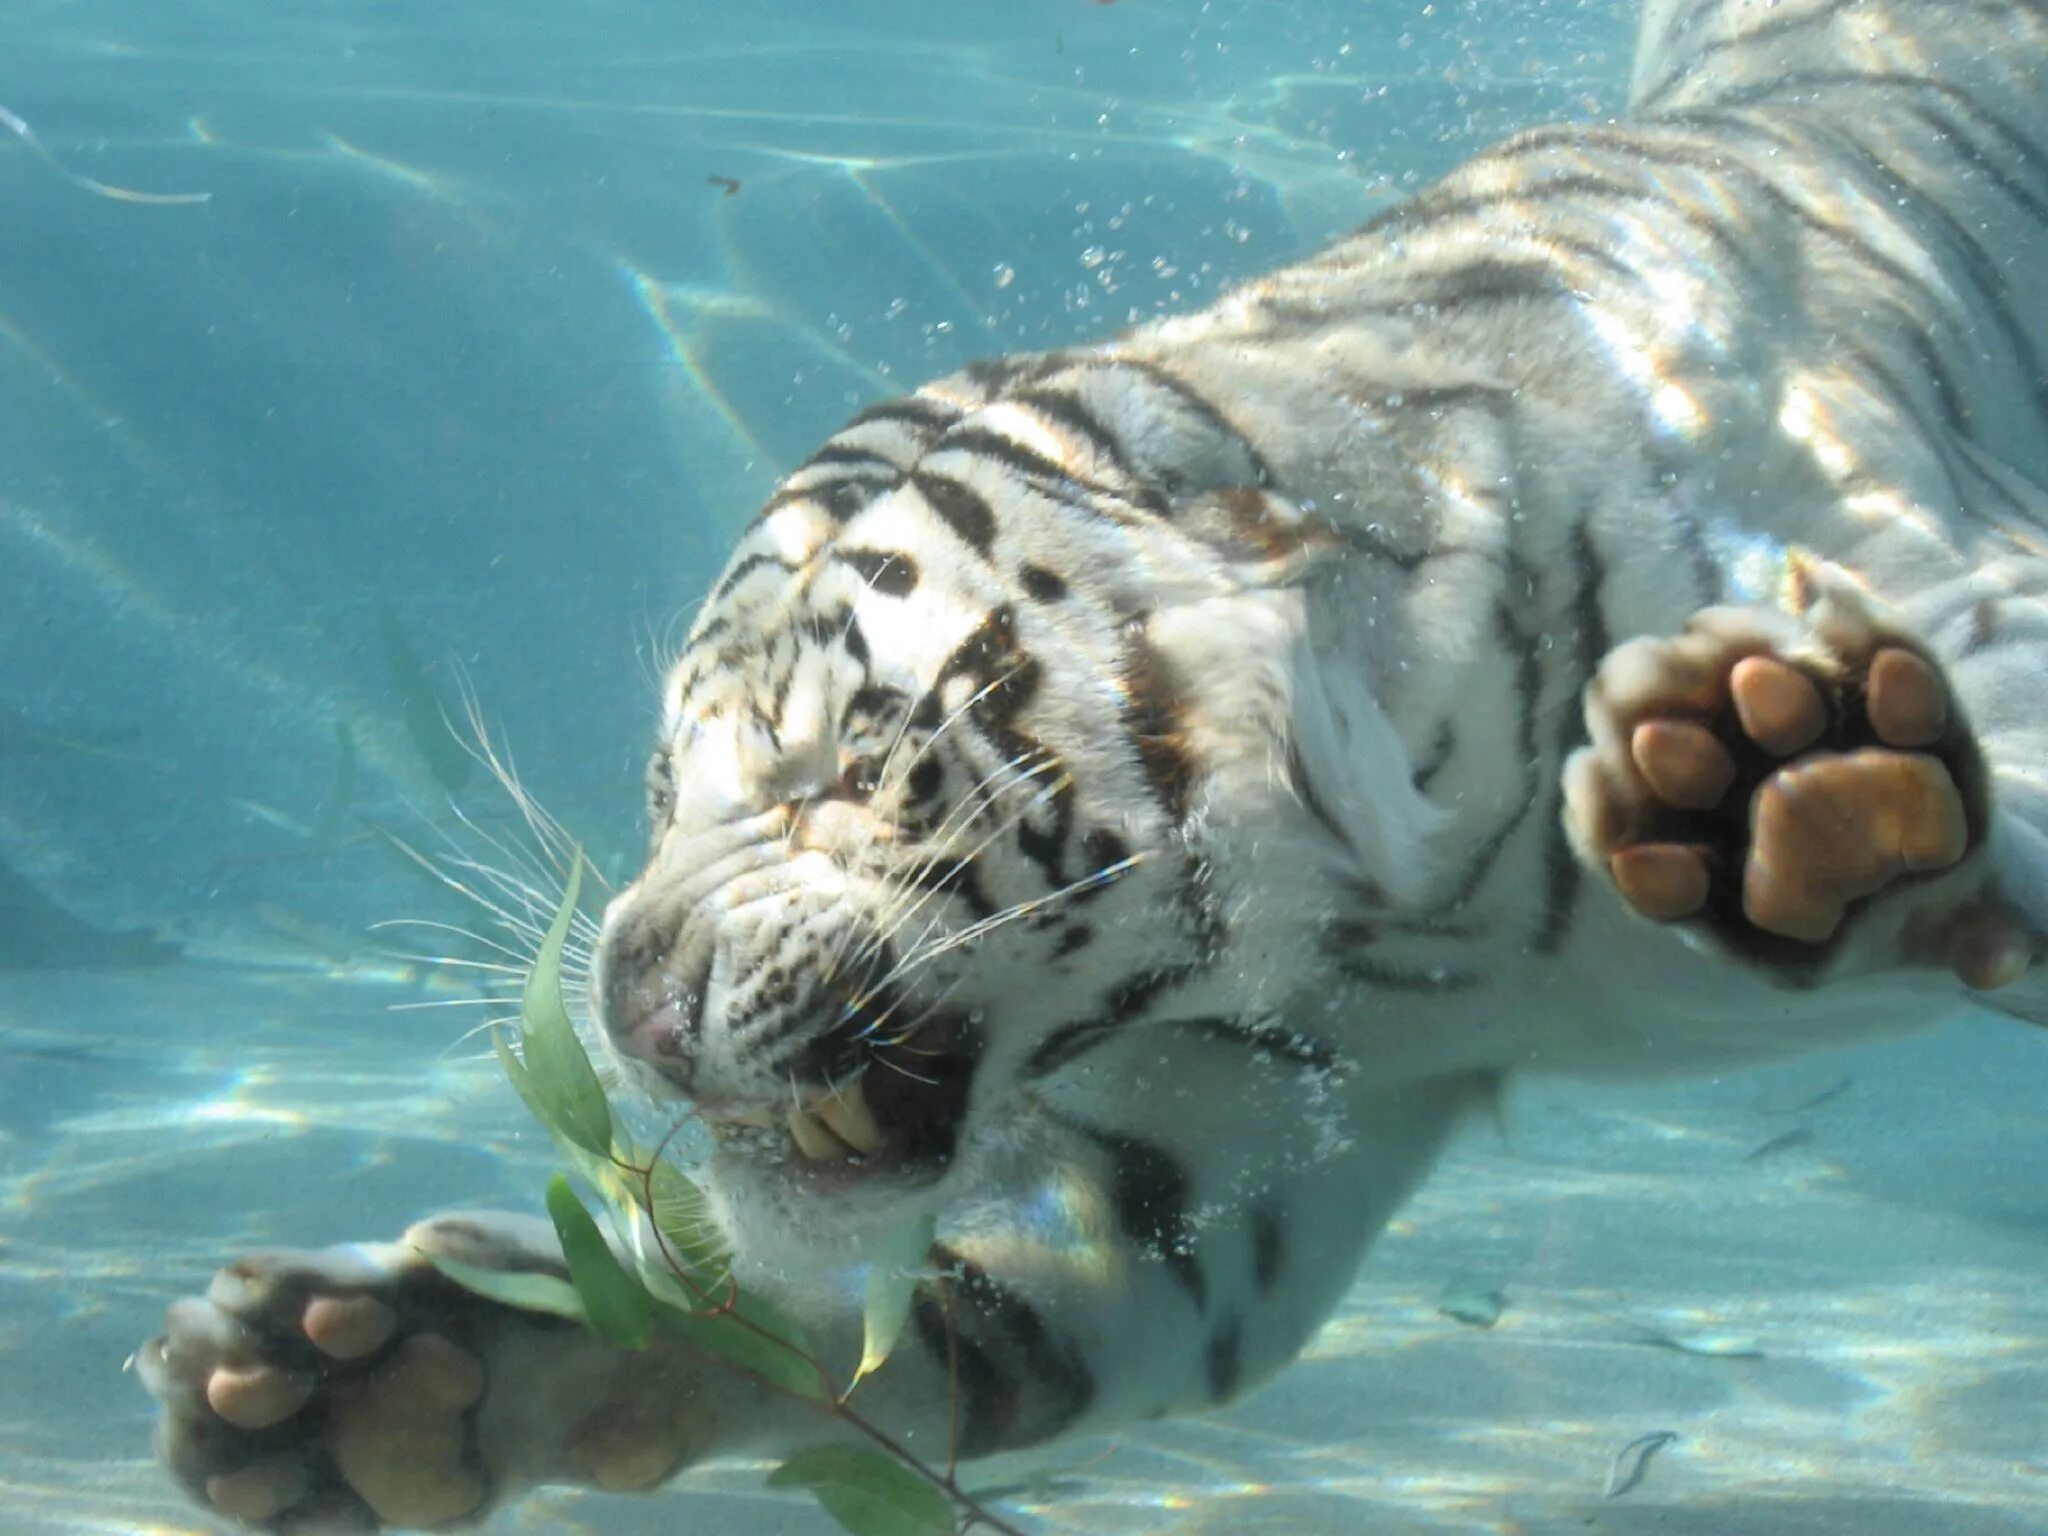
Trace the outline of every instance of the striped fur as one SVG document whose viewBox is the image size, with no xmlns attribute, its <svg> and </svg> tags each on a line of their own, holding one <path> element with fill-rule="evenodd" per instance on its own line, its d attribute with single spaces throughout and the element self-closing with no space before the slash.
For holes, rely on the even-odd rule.
<svg viewBox="0 0 2048 1536">
<path fill-rule="evenodd" d="M 1945 974 L 1901 968 L 1904 926 L 1990 881 L 2043 929 L 2048 919 L 2048 285 L 2032 276 L 2048 218 L 2047 7 L 2038 0 L 1651 0 L 1625 122 L 1543 128 L 1516 137 L 1309 261 L 1103 346 L 994 361 L 864 412 L 786 480 L 742 540 L 667 682 L 649 868 L 608 914 L 594 995 L 622 1060 L 737 1124 L 860 1076 L 880 1122 L 916 1126 L 916 1157 L 819 1168 L 772 1131 L 731 1130 L 713 1170 L 719 1211 L 753 1270 L 806 1296 L 827 1334 L 868 1237 L 930 1212 L 962 1299 L 956 1344 L 969 1450 L 994 1449 L 1230 1396 L 1288 1361 L 1335 1303 L 1368 1245 L 1459 1119 L 1513 1069 L 1602 1074 L 1708 1067 L 1929 1022 L 1965 1000 Z M 1638 923 L 1576 857 L 1561 825 L 1561 765 L 1583 737 L 1580 700 L 1603 655 L 1714 603 L 1776 603 L 1792 571 L 1813 567 L 1856 585 L 1944 665 L 1983 755 L 1991 798 L 1981 847 L 1958 875 L 1872 902 L 1845 939 L 1796 974 Z M 944 1398 L 948 1330 L 932 1294 L 878 1388 L 913 1423 Z"/>
</svg>

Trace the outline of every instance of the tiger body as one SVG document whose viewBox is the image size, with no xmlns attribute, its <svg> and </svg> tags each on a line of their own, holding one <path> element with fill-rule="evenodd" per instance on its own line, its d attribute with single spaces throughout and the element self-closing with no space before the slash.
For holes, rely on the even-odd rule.
<svg viewBox="0 0 2048 1536">
<path fill-rule="evenodd" d="M 2048 824 L 2048 630 L 2043 630 L 2044 297 L 2014 271 L 2048 196 L 2039 154 L 1993 169 L 2041 119 L 2037 14 L 2013 5 L 1653 6 L 1636 75 L 1636 120 L 1522 134 L 1312 260 L 1104 346 L 993 361 L 866 412 L 786 480 L 739 548 L 670 680 L 661 764 L 669 825 L 696 829 L 793 803 L 816 857 L 844 859 L 873 786 L 838 782 L 892 743 L 959 750 L 916 919 L 941 936 L 899 1016 L 941 997 L 985 1020 L 969 1125 L 941 1181 L 901 1199 L 939 1214 L 946 1251 L 988 1281 L 984 1445 L 1216 1400 L 1291 1358 L 1457 1117 L 1511 1071 L 1619 1074 L 1712 1067 L 1923 1024 L 1957 999 L 1950 977 L 1887 962 L 1936 885 L 1893 902 L 1795 974 L 1646 926 L 1586 880 L 1561 818 L 1562 765 L 1583 734 L 1578 701 L 1611 647 L 1717 603 L 1779 603 L 1815 562 L 1850 574 L 1942 655 L 1997 775 L 2007 893 L 2048 912 L 2036 839 Z M 893 1220 L 899 1198 L 766 1187 L 742 1172 L 718 1183 L 737 1248 L 784 1284 Z M 685 1088 L 752 1101 L 797 1069 L 743 974 L 829 973 L 803 922 L 721 955 L 729 1045 L 706 1044 Z M 917 812 L 907 789 L 885 817 L 898 833 Z"/>
<path fill-rule="evenodd" d="M 1313 259 L 1101 346 L 994 361 L 866 411 L 786 479 L 744 537 L 667 681 L 649 870 L 612 904 L 592 979 L 592 1008 L 621 1063 L 720 1128 L 709 1188 L 748 1281 L 783 1293 L 842 1366 L 858 1356 L 860 1279 L 884 1236 L 927 1217 L 963 1305 L 950 1325 L 931 1286 L 866 1402 L 915 1446 L 984 1453 L 1224 1400 L 1289 1362 L 1338 1303 L 1371 1241 L 1461 1120 L 1519 1072 L 1625 1075 L 1712 1068 L 1933 1023 L 1971 1000 L 1947 970 L 1905 959 L 1930 917 L 1986 891 L 2048 928 L 2048 342 L 2048 288 L 2024 264 L 2048 214 L 2048 12 L 2026 0 L 1651 0 L 1625 122 L 1521 134 Z M 1567 816 L 1567 787 L 1602 658 L 1720 605 L 1796 613 L 1815 590 L 1850 592 L 1942 667 L 1982 770 L 1968 858 L 1868 900 L 1834 940 L 1803 949 L 1697 924 L 1649 925 L 1606 888 Z M 1993 1000 L 2039 1017 L 2032 978 Z"/>
</svg>

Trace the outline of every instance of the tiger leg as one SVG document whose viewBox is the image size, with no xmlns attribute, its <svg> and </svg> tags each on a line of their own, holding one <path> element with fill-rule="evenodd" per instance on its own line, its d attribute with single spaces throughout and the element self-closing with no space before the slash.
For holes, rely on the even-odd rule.
<svg viewBox="0 0 2048 1536">
<path fill-rule="evenodd" d="M 1632 639 L 1608 653 L 1584 695 L 1588 741 L 1565 765 L 1565 819 L 1574 849 L 1641 917 L 1685 925 L 1736 957 L 1797 977 L 1838 968 L 1878 970 L 1945 965 L 1967 988 L 1996 991 L 2019 980 L 2042 949 L 2042 937 L 2002 896 L 1984 861 L 1993 812 L 1987 763 L 1941 659 L 1826 568 L 1816 568 L 1800 611 L 1756 606 L 1704 609 L 1676 637 Z"/>
<path fill-rule="evenodd" d="M 693 1462 L 779 1436 L 779 1404 L 683 1357 L 664 1339 L 638 1355 L 609 1347 L 577 1324 L 496 1304 L 452 1284 L 428 1261 L 429 1252 L 495 1271 L 561 1273 L 551 1226 L 504 1213 L 464 1213 L 419 1222 L 398 1242 L 250 1254 L 217 1273 L 206 1294 L 172 1304 L 162 1333 L 136 1353 L 137 1373 L 159 1404 L 158 1453 L 200 1504 L 243 1527 L 287 1533 L 466 1528 L 517 1493 L 542 1483 L 582 1484 L 623 1491 L 652 1486 Z"/>
</svg>

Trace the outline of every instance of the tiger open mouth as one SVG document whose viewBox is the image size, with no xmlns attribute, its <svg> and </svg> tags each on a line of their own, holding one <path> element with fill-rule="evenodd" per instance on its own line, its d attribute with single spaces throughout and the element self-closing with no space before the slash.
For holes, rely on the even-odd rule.
<svg viewBox="0 0 2048 1536">
<path fill-rule="evenodd" d="M 923 1179 L 939 1177 L 952 1158 L 966 1113 L 981 1048 L 979 1033 L 963 1015 L 928 1019 L 909 1035 L 878 1041 L 859 1012 L 849 1010 L 848 1017 L 812 1044 L 793 1073 L 790 1099 L 777 1105 L 731 1106 L 697 1101 L 698 1114 L 724 1145 L 790 1162 L 826 1177 L 865 1177 L 884 1172 Z"/>
</svg>

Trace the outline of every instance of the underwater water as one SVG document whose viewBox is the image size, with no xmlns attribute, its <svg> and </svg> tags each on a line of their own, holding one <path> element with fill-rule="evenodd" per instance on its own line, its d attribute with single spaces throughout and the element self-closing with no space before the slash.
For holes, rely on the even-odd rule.
<svg viewBox="0 0 2048 1536">
<path fill-rule="evenodd" d="M 1103 336 L 1304 253 L 1516 125 L 1619 108 L 1632 6 L 1413 0 L 789 0 L 263 4 L 263 0 L 6 0 L 0 16 L 0 486 L 0 1533 L 207 1531 L 149 1459 L 150 1404 L 122 1363 L 178 1296 L 241 1247 L 381 1236 L 442 1205 L 531 1205 L 554 1160 L 474 1038 L 476 978 L 427 924 L 477 920 L 400 847 L 474 850 L 521 837 L 516 810 L 442 725 L 472 698 L 529 789 L 616 877 L 636 859 L 658 661 L 774 478 L 860 405 L 986 354 Z M 1923 1038 L 1689 1085 L 1523 1089 L 1499 1129 L 1471 1132 L 1384 1239 L 1343 1310 L 1295 1370 L 1231 1409 L 1069 1448 L 1007 1505 L 1045 1531 L 1974 1535 L 2048 1530 L 2048 1052 L 2019 1025 L 1982 1019 Z M 550 1491 L 499 1517 L 502 1531 L 824 1533 L 827 1519 L 732 1466 L 643 1502 Z M 1606 1497 L 1616 1453 L 1652 1431 L 1674 1434 L 1621 1497 Z M 1501 1312 L 1489 1327 L 1450 1315 L 1492 1292 Z"/>
</svg>

